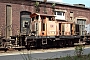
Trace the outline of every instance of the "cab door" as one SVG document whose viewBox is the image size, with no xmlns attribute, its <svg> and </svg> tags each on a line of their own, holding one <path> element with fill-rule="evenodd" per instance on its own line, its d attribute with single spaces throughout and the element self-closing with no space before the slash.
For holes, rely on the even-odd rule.
<svg viewBox="0 0 90 60">
<path fill-rule="evenodd" d="M 71 24 L 67 23 L 65 24 L 64 25 L 65 30 L 63 31 L 65 31 L 64 34 L 65 35 L 71 35 Z"/>
<path fill-rule="evenodd" d="M 42 17 L 41 20 L 41 36 L 47 36 L 46 31 L 47 31 L 46 28 L 47 30 L 46 26 L 47 28 L 46 17 Z"/>
</svg>

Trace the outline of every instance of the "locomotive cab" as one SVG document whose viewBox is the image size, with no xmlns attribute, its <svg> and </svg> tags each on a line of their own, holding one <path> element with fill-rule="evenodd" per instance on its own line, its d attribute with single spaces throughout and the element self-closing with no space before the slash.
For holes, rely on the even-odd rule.
<svg viewBox="0 0 90 60">
<path fill-rule="evenodd" d="M 34 13 L 35 14 L 31 14 L 31 19 L 32 17 L 31 22 L 31 30 L 30 28 L 31 32 L 34 32 L 35 36 L 55 36 L 56 34 L 56 28 L 57 22 L 56 24 L 55 16 L 53 15 L 42 14 Z"/>
</svg>

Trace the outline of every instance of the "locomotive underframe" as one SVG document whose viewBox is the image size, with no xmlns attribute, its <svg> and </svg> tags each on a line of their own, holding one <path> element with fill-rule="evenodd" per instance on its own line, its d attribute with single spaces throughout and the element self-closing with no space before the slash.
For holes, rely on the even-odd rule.
<svg viewBox="0 0 90 60">
<path fill-rule="evenodd" d="M 27 40 L 26 47 L 26 48 L 30 48 L 34 47 L 39 48 L 46 48 L 59 47 L 72 46 L 75 44 L 73 43 L 79 43 L 80 37 L 81 36 L 43 36 L 45 37 L 41 36 L 28 36 L 26 42 Z"/>
</svg>

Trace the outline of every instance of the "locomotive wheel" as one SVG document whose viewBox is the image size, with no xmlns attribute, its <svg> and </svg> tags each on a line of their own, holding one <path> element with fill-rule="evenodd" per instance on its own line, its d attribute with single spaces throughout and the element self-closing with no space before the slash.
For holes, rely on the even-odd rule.
<svg viewBox="0 0 90 60">
<path fill-rule="evenodd" d="M 42 49 L 46 49 L 47 47 L 47 45 L 42 45 Z"/>
<path fill-rule="evenodd" d="M 4 50 L 6 53 L 8 49 L 6 48 Z"/>
<path fill-rule="evenodd" d="M 19 48 L 18 51 L 21 51 L 21 48 Z"/>
<path fill-rule="evenodd" d="M 67 43 L 66 45 L 66 41 L 67 40 L 63 41 L 62 42 L 63 47 L 66 47 Z"/>
<path fill-rule="evenodd" d="M 53 44 L 55 48 L 58 47 L 63 47 L 64 46 L 64 42 L 62 41 L 54 41 L 54 44 Z"/>
<path fill-rule="evenodd" d="M 62 40 L 59 44 L 59 45 L 62 49 L 63 46 L 63 44 Z"/>
<path fill-rule="evenodd" d="M 30 46 L 28 45 L 25 46 L 27 50 L 30 50 Z"/>
<path fill-rule="evenodd" d="M 74 45 L 73 41 L 71 41 L 68 43 L 70 47 L 73 46 L 74 46 Z"/>
</svg>

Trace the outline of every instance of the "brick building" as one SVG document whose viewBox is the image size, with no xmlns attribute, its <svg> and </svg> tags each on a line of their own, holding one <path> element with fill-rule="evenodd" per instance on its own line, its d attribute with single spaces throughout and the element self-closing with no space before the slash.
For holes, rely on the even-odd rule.
<svg viewBox="0 0 90 60">
<path fill-rule="evenodd" d="M 80 24 L 80 30 L 81 28 L 80 33 L 82 35 L 83 35 L 85 30 L 83 29 L 85 29 L 85 25 L 88 24 L 90 24 L 90 16 L 89 18 L 90 14 L 90 8 L 86 8 L 83 4 L 78 4 L 72 5 L 60 3 L 55 3 L 54 5 L 54 2 L 45 2 L 37 1 L 39 2 L 28 0 L 4 0 L 0 1 L 0 23 L 1 21 L 0 26 L 0 35 L 8 37 L 14 35 L 16 35 L 23 32 L 23 31 L 26 29 L 22 27 L 24 27 L 24 22 L 26 21 L 30 21 L 30 14 L 37 12 L 37 13 L 48 14 L 55 15 L 57 20 L 64 21 L 71 21 L 75 23 Z"/>
</svg>

